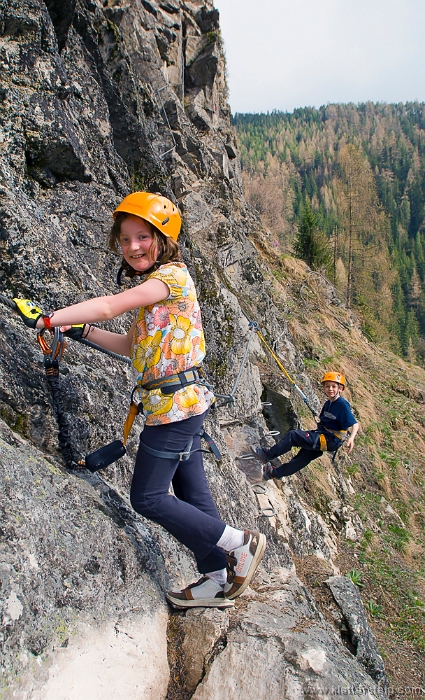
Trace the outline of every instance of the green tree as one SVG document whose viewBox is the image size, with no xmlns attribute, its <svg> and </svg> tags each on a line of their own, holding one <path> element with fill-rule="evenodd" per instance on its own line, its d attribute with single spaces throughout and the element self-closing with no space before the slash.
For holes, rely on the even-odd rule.
<svg viewBox="0 0 425 700">
<path fill-rule="evenodd" d="M 391 318 L 393 302 L 389 285 L 392 277 L 389 254 L 389 221 L 378 199 L 374 177 L 367 159 L 352 143 L 342 148 L 339 154 L 340 177 L 339 184 L 339 207 L 342 230 L 340 250 L 347 273 L 346 296 L 347 306 L 358 305 L 369 309 L 372 316 L 387 325 Z"/>
<path fill-rule="evenodd" d="M 333 257 L 329 242 L 323 230 L 319 227 L 318 216 L 313 211 L 310 203 L 307 199 L 302 211 L 301 218 L 296 235 L 294 243 L 294 250 L 297 257 L 304 260 L 312 269 L 324 269 L 328 271 L 332 264 Z"/>
<path fill-rule="evenodd" d="M 425 341 L 425 178 L 425 103 L 368 104 L 330 104 L 319 108 L 300 108 L 291 113 L 275 112 L 268 114 L 237 114 L 234 118 L 240 141 L 244 186 L 248 199 L 258 210 L 265 225 L 272 230 L 286 251 L 299 233 L 298 227 L 303 215 L 305 201 L 307 197 L 322 229 L 333 242 L 334 256 L 334 273 L 331 278 L 345 298 L 348 306 L 360 308 L 372 335 L 382 340 L 390 338 L 391 346 L 406 354 L 416 335 L 413 313 L 419 324 L 422 349 Z M 414 273 L 415 269 L 420 280 L 421 291 Z M 248 175 L 250 179 L 248 188 L 245 179 Z"/>
</svg>

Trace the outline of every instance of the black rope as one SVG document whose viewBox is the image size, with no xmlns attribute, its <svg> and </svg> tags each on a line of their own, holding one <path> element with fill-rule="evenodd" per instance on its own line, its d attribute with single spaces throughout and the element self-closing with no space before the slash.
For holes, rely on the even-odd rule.
<svg viewBox="0 0 425 700">
<path fill-rule="evenodd" d="M 52 357 L 45 357 L 44 364 L 47 378 L 51 391 L 53 408 L 58 427 L 58 439 L 59 447 L 67 469 L 73 470 L 78 468 L 78 459 L 73 448 L 70 433 L 70 428 L 63 406 L 60 389 L 59 378 L 59 361 L 50 359 Z"/>
<path fill-rule="evenodd" d="M 106 349 L 84 338 L 80 338 L 75 340 L 80 343 L 86 345 L 105 354 L 110 356 L 123 362 L 131 366 L 131 359 L 114 352 Z"/>
</svg>

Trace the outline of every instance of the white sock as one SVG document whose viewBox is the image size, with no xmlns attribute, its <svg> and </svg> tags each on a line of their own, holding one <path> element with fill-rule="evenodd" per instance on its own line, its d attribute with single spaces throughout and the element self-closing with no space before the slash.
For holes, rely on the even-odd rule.
<svg viewBox="0 0 425 700">
<path fill-rule="evenodd" d="M 227 572 L 225 568 L 223 568 L 223 569 L 207 573 L 204 575 L 211 579 L 218 584 L 222 586 L 226 583 L 227 579 Z"/>
<path fill-rule="evenodd" d="M 230 526 L 226 525 L 223 533 L 216 545 L 217 546 L 222 548 L 227 552 L 233 551 L 239 547 L 243 545 L 244 539 L 244 531 L 236 529 Z"/>
</svg>

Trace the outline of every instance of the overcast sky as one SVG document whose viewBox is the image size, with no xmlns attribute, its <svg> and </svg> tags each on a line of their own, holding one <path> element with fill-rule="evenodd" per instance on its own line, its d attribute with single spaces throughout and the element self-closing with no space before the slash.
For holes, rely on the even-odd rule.
<svg viewBox="0 0 425 700">
<path fill-rule="evenodd" d="M 220 13 L 220 23 L 225 46 L 232 113 L 241 112 L 291 111 L 296 107 L 313 106 L 317 107 L 330 102 L 388 102 L 425 101 L 425 0 L 213 0 Z"/>
</svg>

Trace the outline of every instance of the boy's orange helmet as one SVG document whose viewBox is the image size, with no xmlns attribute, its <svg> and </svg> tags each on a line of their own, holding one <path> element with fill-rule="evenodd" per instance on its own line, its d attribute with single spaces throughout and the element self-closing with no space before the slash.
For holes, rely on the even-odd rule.
<svg viewBox="0 0 425 700">
<path fill-rule="evenodd" d="M 180 232 L 182 220 L 177 207 L 167 198 L 160 195 L 146 192 L 134 192 L 126 197 L 118 206 L 113 213 L 114 220 L 119 212 L 125 212 L 139 217 L 149 222 L 165 235 L 177 241 Z"/>
<path fill-rule="evenodd" d="M 330 372 L 326 372 L 321 381 L 322 384 L 327 381 L 335 382 L 341 385 L 344 389 L 346 385 L 346 381 L 344 375 L 341 375 L 343 374 L 337 372 L 329 371 Z"/>
</svg>

